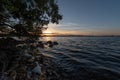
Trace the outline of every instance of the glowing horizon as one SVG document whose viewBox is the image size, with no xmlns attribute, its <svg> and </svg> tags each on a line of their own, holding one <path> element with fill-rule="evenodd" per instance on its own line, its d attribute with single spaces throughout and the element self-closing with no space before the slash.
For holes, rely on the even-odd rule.
<svg viewBox="0 0 120 80">
<path fill-rule="evenodd" d="M 76 26 L 79 26 L 79 24 L 74 24 L 76 23 L 72 24 L 74 23 L 59 24 L 54 24 L 50 23 L 47 27 L 49 28 L 43 32 L 43 34 L 50 35 L 56 35 L 54 34 L 58 35 L 56 34 L 62 35 L 66 35 L 64 34 L 69 35 L 120 35 L 119 32 L 119 28 L 118 30 L 116 29 L 111 28 L 113 29 L 103 29 L 105 30 L 101 29 L 97 30 L 98 29 L 90 29 L 83 26 L 80 26 L 79 29 L 75 29 L 75 27 L 74 28 L 74 29 L 70 27 Z"/>
</svg>

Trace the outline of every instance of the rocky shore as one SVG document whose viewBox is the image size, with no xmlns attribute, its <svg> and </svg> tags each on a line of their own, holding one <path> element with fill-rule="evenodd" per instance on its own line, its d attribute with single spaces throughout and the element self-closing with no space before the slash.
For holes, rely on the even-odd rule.
<svg viewBox="0 0 120 80">
<path fill-rule="evenodd" d="M 42 46 L 44 45 L 40 44 L 42 42 L 39 42 L 39 46 L 33 43 L 26 43 L 23 41 L 19 41 L 12 38 L 1 38 L 0 41 L 0 80 L 67 80 L 63 78 L 66 77 L 61 74 L 60 73 L 59 67 L 49 59 L 50 58 L 43 55 L 42 54 L 39 50 L 40 47 L 44 47 Z M 50 41 L 46 43 L 49 43 L 49 46 L 51 46 L 51 42 Z M 57 44 L 56 41 L 55 44 Z"/>
</svg>

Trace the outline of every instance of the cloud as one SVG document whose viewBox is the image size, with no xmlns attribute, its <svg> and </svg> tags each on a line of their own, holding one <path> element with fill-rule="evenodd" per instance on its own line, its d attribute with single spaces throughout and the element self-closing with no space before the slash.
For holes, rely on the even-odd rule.
<svg viewBox="0 0 120 80">
<path fill-rule="evenodd" d="M 54 24 L 51 23 L 47 25 L 49 26 L 47 26 L 50 30 L 52 28 L 60 30 L 86 30 L 88 28 L 86 26 L 88 25 L 74 23 L 68 22 L 68 23 Z"/>
<path fill-rule="evenodd" d="M 79 24 L 73 23 L 64 23 L 57 26 L 69 26 L 67 27 L 72 26 L 81 26 Z"/>
</svg>

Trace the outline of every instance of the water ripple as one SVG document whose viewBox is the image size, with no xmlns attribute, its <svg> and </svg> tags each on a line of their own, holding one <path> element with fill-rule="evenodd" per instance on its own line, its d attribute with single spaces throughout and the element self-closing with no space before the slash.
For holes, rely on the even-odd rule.
<svg viewBox="0 0 120 80">
<path fill-rule="evenodd" d="M 90 73 L 93 74 L 95 73 L 96 75 L 92 76 L 92 77 L 90 80 L 105 80 L 100 77 L 99 77 L 100 79 L 97 78 L 99 76 L 105 76 L 103 77 L 107 80 L 118 80 L 120 79 L 119 75 L 120 77 L 120 37 L 67 37 L 63 38 L 61 37 L 57 37 L 53 39 L 56 40 L 60 43 L 60 44 L 52 49 L 47 51 L 50 55 L 48 56 L 55 57 L 54 59 L 53 59 L 55 63 L 62 67 L 65 71 L 72 72 L 71 74 L 77 77 L 78 73 L 80 76 L 84 78 L 80 80 L 89 80 L 87 79 L 85 78 L 84 75 L 88 77 L 90 77 L 91 76 L 86 74 Z M 92 78 L 96 77 L 94 76 L 98 76 L 95 78 L 97 79 L 92 79 Z M 87 72 L 82 72 L 85 71 Z"/>
</svg>

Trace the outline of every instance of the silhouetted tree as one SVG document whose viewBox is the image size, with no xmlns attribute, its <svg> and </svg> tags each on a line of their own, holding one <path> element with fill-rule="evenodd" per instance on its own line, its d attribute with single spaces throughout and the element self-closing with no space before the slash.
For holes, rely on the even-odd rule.
<svg viewBox="0 0 120 80">
<path fill-rule="evenodd" d="M 32 33 L 37 34 L 42 34 L 42 32 L 45 28 L 46 29 L 48 28 L 43 26 L 48 24 L 51 23 L 49 22 L 58 24 L 62 17 L 59 13 L 59 10 L 58 5 L 57 5 L 55 0 L 0 0 L 0 31 L 4 31 L 6 29 L 12 30 L 13 31 L 19 35 L 27 35 L 32 32 Z M 42 80 L 44 79 L 40 79 L 40 75 L 44 75 L 41 73 L 44 73 L 41 68 L 42 66 L 38 64 L 41 63 L 45 64 L 44 59 L 42 54 L 40 54 L 39 48 L 43 48 L 48 45 L 50 47 L 58 43 L 49 42 L 46 43 L 41 41 L 37 42 L 36 40 L 38 37 L 36 38 L 35 36 L 35 39 L 30 37 L 30 38 L 24 41 L 21 41 L 10 38 L 9 38 L 4 37 L 0 39 L 0 80 Z M 43 71 L 45 71 L 44 69 Z M 55 78 L 54 80 L 56 80 Z M 6 31 L 8 32 L 7 30 Z"/>
<path fill-rule="evenodd" d="M 39 31 L 39 34 L 42 33 L 42 30 L 47 29 L 42 26 L 47 25 L 51 22 L 52 23 L 57 23 L 57 24 L 60 22 L 58 21 L 62 19 L 62 17 L 59 13 L 59 10 L 58 5 L 57 5 L 55 0 L 0 0 L 0 26 L 10 27 L 14 29 L 13 30 L 20 34 L 23 34 L 21 35 L 28 33 L 28 32 L 32 32 Z M 40 30 L 37 30 L 38 29 Z"/>
</svg>

